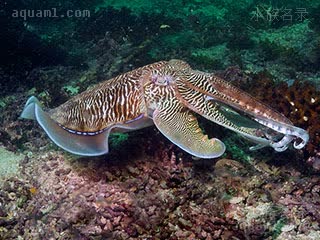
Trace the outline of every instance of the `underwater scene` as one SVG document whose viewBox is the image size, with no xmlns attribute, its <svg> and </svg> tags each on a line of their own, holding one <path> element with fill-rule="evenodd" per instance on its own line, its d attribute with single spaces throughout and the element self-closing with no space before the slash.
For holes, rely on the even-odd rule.
<svg viewBox="0 0 320 240">
<path fill-rule="evenodd" d="M 241 0 L 97 0 L 90 1 L 16 0 L 0 1 L 0 239 L 9 240 L 74 240 L 134 239 L 141 240 L 220 239 L 224 240 L 261 239 L 320 240 L 320 0 L 285 0 L 277 1 Z"/>
</svg>

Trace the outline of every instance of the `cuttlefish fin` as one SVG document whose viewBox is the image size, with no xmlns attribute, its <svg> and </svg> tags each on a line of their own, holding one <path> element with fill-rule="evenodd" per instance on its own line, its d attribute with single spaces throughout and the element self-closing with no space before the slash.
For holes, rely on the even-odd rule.
<svg viewBox="0 0 320 240">
<path fill-rule="evenodd" d="M 102 155 L 108 153 L 108 138 L 111 128 L 99 134 L 93 135 L 80 135 L 69 132 L 57 124 L 47 113 L 43 111 L 37 98 L 32 96 L 28 100 L 20 117 L 28 119 L 35 119 L 45 131 L 52 141 L 59 146 L 65 150 L 74 154 L 85 156 L 95 156 Z"/>
<path fill-rule="evenodd" d="M 211 139 L 208 139 L 208 136 L 203 134 L 199 126 L 196 118 L 192 115 L 190 111 L 185 109 L 181 104 L 177 102 L 168 101 L 163 104 L 153 112 L 153 119 L 154 123 L 161 133 L 163 134 L 171 141 L 182 149 L 194 156 L 201 158 L 215 158 L 221 156 L 225 151 L 225 146 L 220 140 L 215 138 Z"/>
</svg>

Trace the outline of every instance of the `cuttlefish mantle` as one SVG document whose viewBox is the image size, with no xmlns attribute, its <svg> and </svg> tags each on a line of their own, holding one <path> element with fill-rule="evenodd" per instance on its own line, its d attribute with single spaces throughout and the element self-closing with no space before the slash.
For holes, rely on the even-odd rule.
<svg viewBox="0 0 320 240">
<path fill-rule="evenodd" d="M 295 126 L 285 117 L 241 90 L 233 86 L 229 83 L 211 74 L 193 70 L 187 63 L 179 60 L 158 62 L 139 68 L 103 82 L 76 96 L 58 107 L 47 112 L 43 111 L 40 102 L 33 96 L 28 99 L 20 118 L 32 119 L 36 120 L 55 144 L 67 151 L 78 155 L 89 156 L 102 155 L 108 153 L 108 138 L 110 133 L 120 131 L 131 131 L 155 125 L 159 131 L 175 144 L 190 154 L 200 158 L 213 158 L 221 156 L 225 150 L 225 145 L 218 139 L 214 138 L 210 139 L 200 129 L 195 113 L 235 132 L 256 144 L 252 149 L 258 149 L 269 145 L 277 151 L 285 151 L 292 141 L 295 148 L 299 149 L 305 146 L 309 138 L 308 132 Z"/>
</svg>

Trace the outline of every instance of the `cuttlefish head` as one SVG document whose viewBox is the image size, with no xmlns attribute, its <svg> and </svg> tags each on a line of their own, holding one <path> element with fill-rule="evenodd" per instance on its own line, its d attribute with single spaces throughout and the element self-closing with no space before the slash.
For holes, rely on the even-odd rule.
<svg viewBox="0 0 320 240">
<path fill-rule="evenodd" d="M 219 139 L 213 138 L 209 139 L 207 135 L 205 135 L 199 126 L 197 119 L 189 108 L 182 104 L 180 100 L 177 96 L 176 85 L 177 77 L 177 68 L 186 68 L 189 66 L 176 60 L 174 65 L 167 64 L 167 65 L 160 68 L 145 72 L 141 78 L 142 86 L 142 90 L 148 110 L 148 114 L 153 121 L 158 130 L 173 143 L 190 154 L 199 158 L 213 158 L 221 156 L 225 151 L 225 146 Z"/>
</svg>

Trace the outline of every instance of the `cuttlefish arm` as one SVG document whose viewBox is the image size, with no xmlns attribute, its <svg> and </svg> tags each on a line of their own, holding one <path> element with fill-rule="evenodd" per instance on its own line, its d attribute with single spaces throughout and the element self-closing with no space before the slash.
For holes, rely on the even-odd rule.
<svg viewBox="0 0 320 240">
<path fill-rule="evenodd" d="M 179 80 L 176 83 L 177 90 L 176 94 L 178 99 L 186 106 L 191 110 L 199 114 L 209 120 L 216 123 L 237 133 L 257 144 L 260 146 L 266 146 L 270 145 L 270 141 L 262 136 L 261 135 L 262 130 L 258 131 L 261 125 L 249 119 L 244 118 L 239 114 L 224 106 L 213 101 L 208 101 L 206 95 L 193 89 L 188 87 Z"/>
<path fill-rule="evenodd" d="M 190 154 L 200 158 L 215 158 L 221 156 L 225 151 L 225 146 L 219 139 L 213 138 L 208 140 L 208 136 L 203 134 L 198 124 L 197 120 L 188 109 L 185 108 L 180 102 L 174 99 L 163 102 L 157 106 L 153 113 L 153 120 L 155 125 L 161 133 L 165 136 L 176 145 Z"/>
<path fill-rule="evenodd" d="M 229 106 L 238 111 L 242 112 L 254 120 L 267 127 L 272 129 L 277 132 L 284 134 L 283 139 L 276 141 L 270 138 L 269 145 L 278 151 L 283 151 L 291 141 L 295 140 L 294 147 L 299 149 L 305 146 L 308 141 L 309 137 L 308 133 L 304 130 L 297 127 L 293 126 L 291 122 L 281 114 L 275 111 L 266 105 L 258 101 L 250 95 L 235 87 L 229 83 L 211 74 L 198 71 L 186 70 L 181 69 L 181 76 L 176 84 L 185 85 L 184 89 L 191 89 L 196 92 L 201 93 L 200 95 L 205 96 L 207 101 L 219 102 Z M 178 89 L 182 97 L 186 96 L 182 89 Z M 297 144 L 299 138 L 301 142 Z"/>
<path fill-rule="evenodd" d="M 288 148 L 288 144 L 292 141 L 293 137 L 288 135 L 284 136 L 280 141 L 276 141 L 272 139 L 278 139 L 283 135 L 251 119 L 246 116 L 235 111 L 229 107 L 224 106 L 220 106 L 219 111 L 228 121 L 234 123 L 239 129 L 239 126 L 241 130 L 245 130 L 244 134 L 240 131 L 235 131 L 248 140 L 257 144 L 258 145 L 250 147 L 250 150 L 255 150 L 260 149 L 264 147 L 269 146 L 273 147 L 276 151 L 280 152 L 284 151 Z M 249 136 L 248 133 L 252 133 Z"/>
<path fill-rule="evenodd" d="M 285 135 L 281 141 L 271 144 L 271 146 L 276 147 L 280 147 L 291 142 L 292 140 L 296 140 L 293 145 L 296 149 L 300 149 L 304 147 L 307 143 L 309 139 L 309 135 L 308 132 L 300 128 L 293 126 L 291 121 L 282 114 L 276 111 L 265 104 L 259 101 L 250 95 L 234 86 L 222 79 L 211 75 L 209 77 L 209 81 L 219 94 L 217 96 L 216 100 L 224 101 L 227 104 L 249 115 L 256 121 L 265 126 Z M 214 95 L 210 96 L 215 99 Z M 299 140 L 301 142 L 298 144 Z"/>
</svg>

